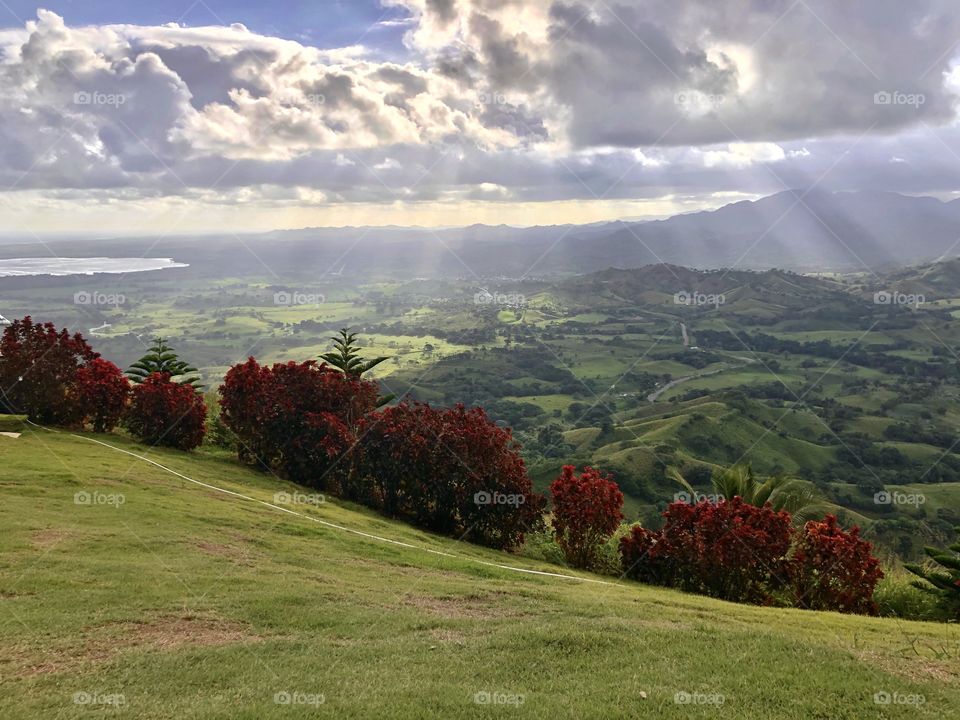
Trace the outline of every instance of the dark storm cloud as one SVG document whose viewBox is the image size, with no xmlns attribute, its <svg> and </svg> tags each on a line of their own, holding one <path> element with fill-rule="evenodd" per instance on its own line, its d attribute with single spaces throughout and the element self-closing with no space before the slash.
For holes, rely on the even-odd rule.
<svg viewBox="0 0 960 720">
<path fill-rule="evenodd" d="M 570 138 L 581 147 L 600 145 L 643 146 L 659 141 L 679 145 L 746 140 L 776 140 L 865 131 L 891 132 L 923 122 L 940 123 L 953 117 L 956 97 L 943 87 L 960 33 L 960 7 L 952 0 L 855 0 L 839 3 L 832 0 L 705 0 L 592 3 L 571 1 L 541 3 L 547 36 L 538 40 L 530 25 L 518 21 L 531 4 L 506 0 L 475 0 L 459 5 L 464 18 L 458 40 L 472 48 L 482 68 L 471 75 L 494 90 L 532 91 L 562 106 Z M 414 44 L 436 42 L 439 33 L 413 35 Z"/>
<path fill-rule="evenodd" d="M 0 182 L 18 189 L 108 189 L 144 195 L 210 193 L 266 186 L 314 189 L 335 201 L 406 201 L 464 198 L 527 200 L 649 198 L 673 194 L 764 193 L 819 183 L 834 189 L 873 189 L 945 193 L 957 190 L 960 136 L 955 120 L 960 71 L 953 70 L 960 31 L 960 5 L 945 0 L 829 2 L 825 0 L 704 0 L 591 3 L 584 0 L 390 0 L 411 10 L 410 57 L 402 63 L 374 59 L 362 48 L 324 51 L 237 28 L 115 27 L 71 28 L 50 12 L 23 30 L 0 32 L 0 77 L 6 101 L 0 105 Z M 124 102 L 77 102 L 77 93 L 103 98 L 122 96 Z"/>
</svg>

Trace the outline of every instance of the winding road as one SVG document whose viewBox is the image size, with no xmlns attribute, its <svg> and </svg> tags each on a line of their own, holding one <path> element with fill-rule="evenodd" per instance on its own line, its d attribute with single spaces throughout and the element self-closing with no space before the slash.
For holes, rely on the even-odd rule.
<svg viewBox="0 0 960 720">
<path fill-rule="evenodd" d="M 647 395 L 646 399 L 650 402 L 655 402 L 667 391 L 683 383 L 693 380 L 717 374 L 734 369 L 739 369 L 757 362 L 756 359 L 737 356 L 735 355 L 728 355 L 734 359 L 740 361 L 740 364 L 725 364 L 720 367 L 678 378 L 671 381 Z M 685 326 L 681 326 L 683 327 L 685 342 L 686 336 Z M 711 351 L 720 354 L 718 351 Z"/>
</svg>

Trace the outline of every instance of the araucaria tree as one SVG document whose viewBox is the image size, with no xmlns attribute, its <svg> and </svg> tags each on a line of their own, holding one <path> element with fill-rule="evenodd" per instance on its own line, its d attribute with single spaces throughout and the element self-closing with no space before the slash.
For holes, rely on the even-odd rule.
<svg viewBox="0 0 960 720">
<path fill-rule="evenodd" d="M 908 564 L 906 569 L 924 580 L 915 582 L 916 586 L 924 590 L 933 592 L 940 596 L 943 605 L 956 619 L 960 620 L 960 539 L 945 550 L 931 547 L 925 548 L 925 552 L 936 566 L 923 566 L 916 564 Z M 956 527 L 956 532 L 960 536 L 960 527 Z"/>
<path fill-rule="evenodd" d="M 351 378 L 358 379 L 365 373 L 389 358 L 379 357 L 368 359 L 362 358 L 359 353 L 359 346 L 356 339 L 357 334 L 350 332 L 349 328 L 344 328 L 339 331 L 339 335 L 331 338 L 334 344 L 334 351 L 322 354 L 320 358 L 331 366 L 338 369 Z"/>
<path fill-rule="evenodd" d="M 190 386 L 198 390 L 203 389 L 199 383 L 198 370 L 180 359 L 172 347 L 168 345 L 163 338 L 158 337 L 153 340 L 153 344 L 145 355 L 127 369 L 126 376 L 135 384 L 139 384 L 145 381 L 151 375 L 156 373 L 168 375 L 171 382 Z"/>
<path fill-rule="evenodd" d="M 367 372 L 388 359 L 384 356 L 366 359 L 360 356 L 359 346 L 356 333 L 350 332 L 350 328 L 342 328 L 337 336 L 330 338 L 333 342 L 335 350 L 319 355 L 320 359 L 330 366 L 339 370 L 351 379 L 358 380 Z M 395 398 L 394 394 L 379 397 L 377 407 L 385 405 Z"/>
</svg>

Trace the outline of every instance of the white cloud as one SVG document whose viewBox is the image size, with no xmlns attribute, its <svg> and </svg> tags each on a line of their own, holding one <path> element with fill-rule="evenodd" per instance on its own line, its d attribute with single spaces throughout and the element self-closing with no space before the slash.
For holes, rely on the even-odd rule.
<svg viewBox="0 0 960 720">
<path fill-rule="evenodd" d="M 882 186 L 914 193 L 955 190 L 955 158 L 945 151 L 960 142 L 954 107 L 960 88 L 960 67 L 942 52 L 960 32 L 960 9 L 944 0 L 886 5 L 858 16 L 847 5 L 815 0 L 793 7 L 788 0 L 743 0 L 736 14 L 713 0 L 590 3 L 576 0 L 384 0 L 409 10 L 406 59 L 387 62 L 366 46 L 320 49 L 252 32 L 245 27 L 115 26 L 69 27 L 54 13 L 43 11 L 24 28 L 0 31 L 0 187 L 62 194 L 60 203 L 92 198 L 95 204 L 167 197 L 175 208 L 193 202 L 254 205 L 470 201 L 652 201 L 682 195 L 773 192 L 816 182 L 851 189 Z M 890 107 L 873 103 L 874 87 L 926 94 L 923 107 Z M 27 195 L 10 192 L 0 203 L 28 202 Z"/>
<path fill-rule="evenodd" d="M 725 167 L 736 168 L 745 168 L 757 163 L 768 163 L 782 161 L 786 156 L 783 148 L 774 143 L 730 143 L 726 150 L 710 150 L 702 153 L 704 167 L 710 168 Z"/>
</svg>

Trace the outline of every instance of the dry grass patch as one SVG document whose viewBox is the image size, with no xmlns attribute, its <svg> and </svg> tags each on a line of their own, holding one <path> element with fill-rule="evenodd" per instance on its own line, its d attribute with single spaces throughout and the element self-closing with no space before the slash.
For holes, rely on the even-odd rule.
<svg viewBox="0 0 960 720">
<path fill-rule="evenodd" d="M 66 541 L 77 537 L 78 533 L 74 531 L 60 528 L 44 528 L 46 529 L 36 531 L 31 534 L 30 541 L 33 547 L 39 550 L 48 550 Z"/>
<path fill-rule="evenodd" d="M 229 545 L 204 540 L 195 542 L 193 546 L 205 554 L 217 557 L 222 557 L 230 560 L 238 564 L 250 566 L 254 565 L 253 558 L 253 554 L 248 548 L 236 545 Z"/>
<path fill-rule="evenodd" d="M 422 610 L 431 615 L 448 619 L 493 619 L 509 617 L 517 617 L 527 614 L 515 609 L 503 605 L 503 597 L 509 597 L 509 593 L 493 592 L 494 593 L 440 597 L 410 594 L 405 596 L 403 600 L 404 605 Z"/>
<path fill-rule="evenodd" d="M 921 682 L 933 680 L 950 684 L 960 683 L 960 673 L 948 663 L 915 655 L 911 649 L 910 655 L 884 654 L 873 651 L 861 651 L 854 654 L 858 660 L 874 666 L 890 674 L 915 682 Z"/>
<path fill-rule="evenodd" d="M 186 614 L 182 615 L 162 615 L 143 621 L 114 622 L 86 629 L 82 634 L 82 642 L 77 645 L 61 647 L 32 647 L 23 645 L 12 648 L 4 663 L 3 674 L 15 677 L 29 677 L 35 675 L 81 671 L 87 667 L 109 662 L 124 652 L 132 650 L 165 651 L 197 647 L 212 647 L 263 640 L 243 624 L 215 617 Z"/>
</svg>

